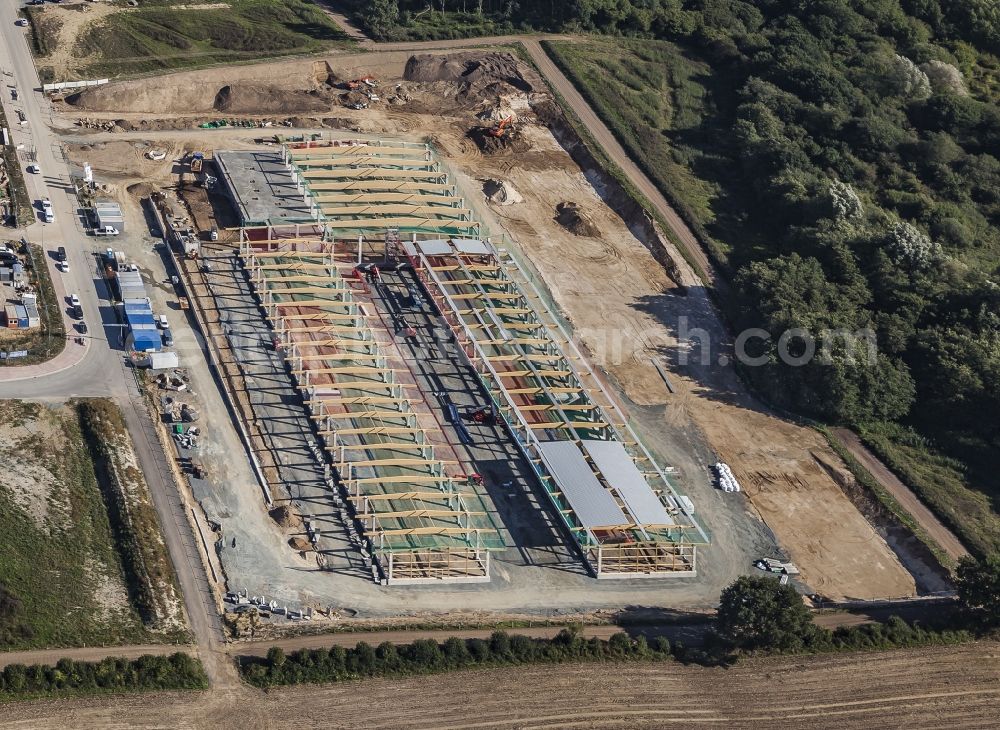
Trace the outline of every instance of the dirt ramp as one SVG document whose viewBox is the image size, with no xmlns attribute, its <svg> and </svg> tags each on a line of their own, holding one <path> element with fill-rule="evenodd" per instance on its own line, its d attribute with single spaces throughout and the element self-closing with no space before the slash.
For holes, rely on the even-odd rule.
<svg viewBox="0 0 1000 730">
<path fill-rule="evenodd" d="M 492 52 L 468 52 L 445 55 L 421 54 L 410 57 L 404 71 L 404 80 L 423 83 L 444 82 L 458 84 L 463 92 L 480 93 L 501 91 L 505 87 L 525 93 L 533 92 L 533 85 L 526 80 L 517 61 L 511 54 Z"/>
<path fill-rule="evenodd" d="M 207 90 L 203 87 L 157 84 L 146 82 L 128 81 L 108 84 L 87 89 L 66 98 L 68 104 L 82 110 L 101 112 L 126 111 L 141 113 L 158 113 L 182 111 L 191 112 L 209 112 L 213 110 L 214 95 L 211 89 Z"/>
<path fill-rule="evenodd" d="M 324 111 L 330 108 L 330 102 L 315 92 L 295 90 L 288 90 L 273 86 L 246 84 L 233 84 L 222 87 L 215 96 L 213 107 L 215 111 L 237 114 L 278 114 Z"/>
</svg>

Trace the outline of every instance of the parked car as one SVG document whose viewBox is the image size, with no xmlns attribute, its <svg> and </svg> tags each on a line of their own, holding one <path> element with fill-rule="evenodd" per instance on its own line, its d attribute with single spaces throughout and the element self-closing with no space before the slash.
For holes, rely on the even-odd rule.
<svg viewBox="0 0 1000 730">
<path fill-rule="evenodd" d="M 70 270 L 70 266 L 68 261 L 60 261 L 57 265 L 60 270 L 64 273 L 68 273 Z"/>
<path fill-rule="evenodd" d="M 80 306 L 81 302 L 76 294 L 70 294 L 70 304 L 75 307 Z"/>
<path fill-rule="evenodd" d="M 19 19 L 15 21 L 15 25 L 23 27 L 28 25 L 28 23 L 27 19 L 23 18 L 19 18 Z"/>
<path fill-rule="evenodd" d="M 174 345 L 174 341 L 171 330 L 168 328 L 164 328 L 162 334 L 162 340 L 165 347 L 171 347 Z"/>
<path fill-rule="evenodd" d="M 166 315 L 162 314 L 158 314 L 160 315 L 156 315 L 156 319 L 157 325 L 161 328 L 165 330 L 169 328 L 169 324 Z"/>
<path fill-rule="evenodd" d="M 82 308 L 79 304 L 72 307 L 71 312 L 72 316 L 76 319 L 81 320 L 83 319 L 84 315 Z"/>
<path fill-rule="evenodd" d="M 218 241 L 219 233 L 217 227 L 213 227 L 210 231 L 209 237 L 211 241 Z"/>
<path fill-rule="evenodd" d="M 59 246 L 57 250 L 57 261 L 67 261 L 67 254 L 66 250 L 64 246 Z"/>
<path fill-rule="evenodd" d="M 85 321 L 80 321 L 76 326 L 77 331 L 81 334 L 88 334 L 88 327 Z"/>
<path fill-rule="evenodd" d="M 34 174 L 40 174 L 41 170 L 39 165 L 35 164 L 31 164 L 26 168 L 29 173 Z"/>
</svg>

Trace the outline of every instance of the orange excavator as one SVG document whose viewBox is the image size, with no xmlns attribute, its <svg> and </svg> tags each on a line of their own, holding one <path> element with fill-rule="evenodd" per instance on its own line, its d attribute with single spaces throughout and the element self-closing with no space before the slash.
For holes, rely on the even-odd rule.
<svg viewBox="0 0 1000 730">
<path fill-rule="evenodd" d="M 348 90 L 357 90 L 363 86 L 367 86 L 373 88 L 377 87 L 377 78 L 370 76 L 366 76 L 357 79 L 344 82 L 344 87 Z"/>
<path fill-rule="evenodd" d="M 492 137 L 499 138 L 503 137 L 506 132 L 508 125 L 515 121 L 515 116 L 511 115 L 501 121 L 491 129 L 487 130 L 486 134 Z"/>
</svg>

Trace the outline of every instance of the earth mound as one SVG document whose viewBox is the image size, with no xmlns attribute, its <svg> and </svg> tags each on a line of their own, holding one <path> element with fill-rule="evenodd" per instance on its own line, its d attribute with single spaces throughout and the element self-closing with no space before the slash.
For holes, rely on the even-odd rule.
<svg viewBox="0 0 1000 730">
<path fill-rule="evenodd" d="M 572 233 L 579 236 L 594 237 L 598 236 L 599 230 L 584 212 L 579 208 L 578 204 L 571 202 L 562 202 L 556 205 L 556 221 Z"/>
<path fill-rule="evenodd" d="M 533 86 L 523 77 L 517 60 L 511 54 L 496 52 L 468 52 L 445 55 L 421 54 L 410 56 L 404 71 L 404 80 L 427 83 L 444 82 L 458 84 L 464 93 L 481 94 L 488 92 L 497 93 L 505 88 L 527 93 L 533 91 Z"/>
<path fill-rule="evenodd" d="M 228 85 L 221 88 L 216 95 L 213 107 L 216 111 L 237 114 L 263 114 L 322 111 L 330 107 L 329 101 L 314 92 L 287 90 L 276 87 L 246 84 Z"/>
<path fill-rule="evenodd" d="M 270 510 L 269 515 L 280 527 L 287 529 L 293 529 L 299 527 L 302 523 L 301 518 L 297 515 L 286 505 L 281 505 Z"/>
</svg>

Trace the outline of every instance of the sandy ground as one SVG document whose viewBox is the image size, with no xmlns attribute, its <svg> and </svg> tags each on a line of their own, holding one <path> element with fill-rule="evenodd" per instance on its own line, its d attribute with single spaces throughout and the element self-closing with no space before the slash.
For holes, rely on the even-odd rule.
<svg viewBox="0 0 1000 730">
<path fill-rule="evenodd" d="M 349 728 L 661 728 L 674 725 L 738 728 L 866 729 L 877 727 L 936 728 L 996 728 L 1000 680 L 1000 646 L 990 641 L 959 647 L 872 653 L 750 660 L 728 669 L 667 664 L 575 665 L 478 671 L 394 680 L 374 680 L 322 686 L 309 685 L 262 692 L 243 687 L 213 693 L 148 695 L 55 702 L 17 704 L 5 707 L 3 728 L 105 727 L 110 728 L 269 728 L 300 727 Z"/>
<path fill-rule="evenodd" d="M 51 45 L 53 53 L 39 59 L 39 66 L 51 66 L 54 78 L 60 81 L 76 78 L 72 70 L 86 64 L 89 60 L 78 55 L 77 42 L 93 25 L 120 9 L 108 3 L 99 2 L 85 4 L 79 3 L 61 6 L 43 6 L 45 21 L 51 20 L 60 24 L 57 39 Z"/>
<path fill-rule="evenodd" d="M 687 293 L 670 280 L 645 246 L 599 196 L 604 181 L 575 164 L 547 129 L 531 122 L 531 114 L 522 110 L 521 133 L 529 143 L 528 152 L 485 156 L 465 136 L 475 112 L 496 101 L 496 97 L 462 94 L 449 84 L 404 82 L 410 103 L 364 110 L 330 109 L 358 129 L 430 140 L 456 176 L 463 194 L 476 205 L 490 230 L 528 258 L 584 346 L 621 389 L 631 416 L 654 452 L 677 469 L 682 488 L 690 493 L 713 537 L 713 546 L 703 551 L 699 573 L 712 587 L 697 592 L 703 601 L 748 567 L 747 558 L 768 547 L 768 528 L 801 569 L 805 586 L 832 599 L 913 595 L 917 590 L 914 580 L 880 535 L 855 508 L 837 481 L 851 479 L 842 462 L 817 433 L 776 417 L 750 398 L 731 366 L 719 364 L 731 341 L 706 293 L 675 252 Z M 400 53 L 380 53 L 192 72 L 110 86 L 88 93 L 83 108 L 66 109 L 67 123 L 85 115 L 136 119 L 205 114 L 214 88 L 252 80 L 255 85 L 283 83 L 287 90 L 313 89 L 331 73 L 342 79 L 370 72 L 382 79 L 383 88 L 396 84 L 408 55 Z M 210 149 L 254 132 L 183 132 L 91 136 L 95 140 L 115 140 L 102 147 L 72 152 L 123 183 L 142 177 L 168 182 L 172 159 L 186 149 Z M 600 231 L 599 237 L 576 236 L 555 221 L 557 203 L 575 202 Z M 712 488 L 708 465 L 720 458 L 730 464 L 746 489 L 744 495 L 723 494 Z M 488 207 L 481 191 L 485 179 L 504 179 L 523 195 L 523 203 Z M 170 150 L 163 164 L 141 160 L 141 140 Z M 670 393 L 651 362 L 655 357 L 668 369 L 675 393 Z M 698 330 L 703 330 L 711 348 L 703 364 L 698 350 Z M 321 127 L 321 114 L 302 119 Z M 73 137 L 87 139 L 86 131 L 76 130 Z"/>
</svg>

